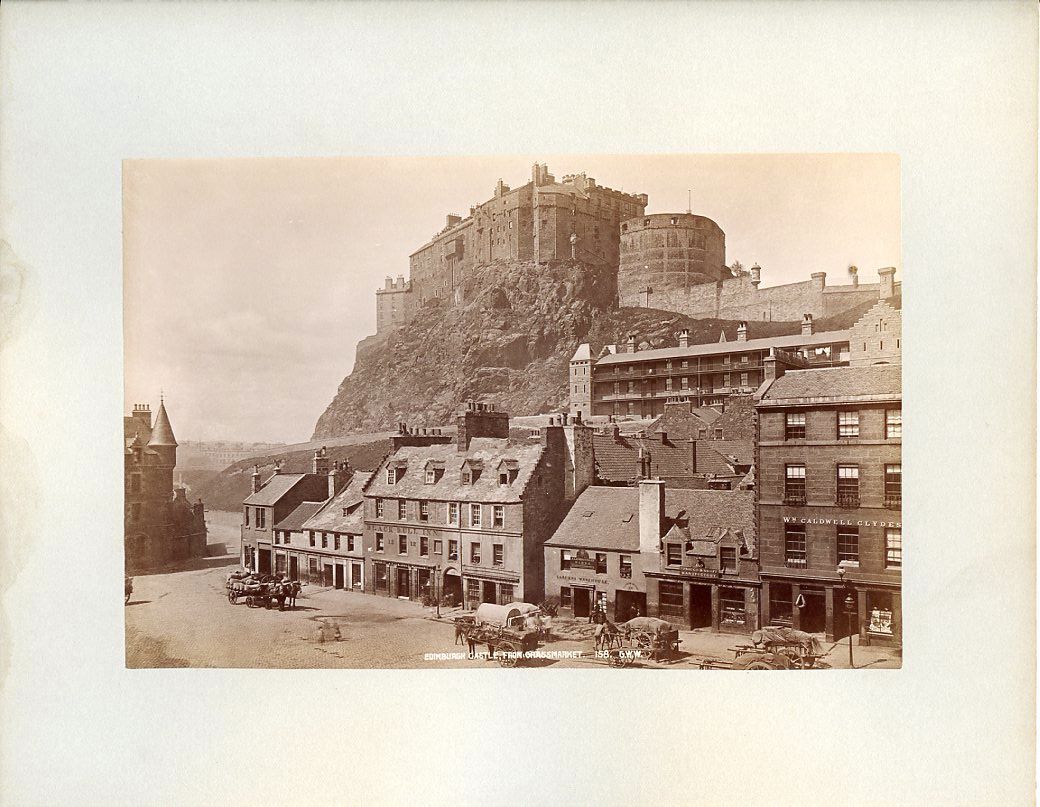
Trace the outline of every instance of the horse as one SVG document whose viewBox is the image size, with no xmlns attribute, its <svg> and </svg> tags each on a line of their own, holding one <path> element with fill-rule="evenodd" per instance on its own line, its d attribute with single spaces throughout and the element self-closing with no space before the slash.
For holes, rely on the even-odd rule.
<svg viewBox="0 0 1040 807">
<path fill-rule="evenodd" d="M 282 601 L 286 601 L 290 609 L 296 608 L 296 599 L 302 588 L 300 582 L 296 581 L 286 581 L 280 584 L 280 597 Z M 281 601 L 280 603 L 280 611 L 281 609 Z"/>
<path fill-rule="evenodd" d="M 595 631 L 595 648 L 598 650 L 610 648 L 620 633 L 616 625 L 608 620 L 597 625 Z"/>
</svg>

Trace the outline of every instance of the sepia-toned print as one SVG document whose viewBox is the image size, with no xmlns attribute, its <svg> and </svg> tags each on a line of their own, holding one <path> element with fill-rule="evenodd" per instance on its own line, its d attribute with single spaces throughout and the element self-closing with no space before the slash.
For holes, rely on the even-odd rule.
<svg viewBox="0 0 1040 807">
<path fill-rule="evenodd" d="M 656 155 L 624 157 L 136 161 L 124 163 L 126 664 L 131 667 L 796 669 L 899 668 L 902 662 L 902 291 L 899 273 L 899 162 L 894 155 Z"/>
</svg>

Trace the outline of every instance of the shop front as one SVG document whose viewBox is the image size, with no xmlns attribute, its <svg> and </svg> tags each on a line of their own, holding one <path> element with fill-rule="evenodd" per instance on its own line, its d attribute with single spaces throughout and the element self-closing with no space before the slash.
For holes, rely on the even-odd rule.
<svg viewBox="0 0 1040 807">
<path fill-rule="evenodd" d="M 388 561 L 372 561 L 372 589 L 376 594 L 401 599 L 420 601 L 434 596 L 433 588 L 436 571 L 435 566 Z M 351 586 L 360 590 L 361 580 L 354 577 Z M 360 563 L 352 564 L 355 573 L 361 574 Z"/>
<path fill-rule="evenodd" d="M 716 632 L 748 633 L 759 627 L 759 588 L 755 581 L 730 578 L 718 571 L 682 568 L 666 572 L 646 572 L 648 614 L 677 624 L 689 630 L 708 629 Z"/>
<path fill-rule="evenodd" d="M 473 610 L 482 603 L 506 604 L 517 601 L 522 595 L 519 574 L 506 571 L 497 571 L 484 568 L 462 565 L 462 584 L 465 604 L 468 609 Z"/>
<path fill-rule="evenodd" d="M 771 578 L 763 576 L 763 624 L 786 626 L 812 633 L 823 633 L 828 641 L 838 641 L 848 636 L 850 632 L 857 633 L 862 644 L 901 645 L 901 594 L 898 586 L 887 586 L 857 581 L 848 585 L 835 581 L 798 578 Z"/>
</svg>

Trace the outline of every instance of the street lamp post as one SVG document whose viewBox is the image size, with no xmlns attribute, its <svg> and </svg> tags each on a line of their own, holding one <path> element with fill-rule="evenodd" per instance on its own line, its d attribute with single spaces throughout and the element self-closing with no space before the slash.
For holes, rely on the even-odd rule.
<svg viewBox="0 0 1040 807">
<path fill-rule="evenodd" d="M 440 618 L 440 597 L 438 593 L 438 582 L 440 578 L 440 565 L 438 564 L 435 571 L 435 576 L 433 589 L 436 603 L 436 614 L 437 618 Z"/>
<path fill-rule="evenodd" d="M 844 600 L 844 604 L 847 617 L 849 648 L 849 667 L 854 669 L 853 648 L 853 638 L 854 616 L 856 608 L 856 604 L 853 594 L 853 590 L 850 584 L 846 579 L 846 571 L 844 567 L 839 567 L 838 572 L 839 578 L 846 593 Z"/>
</svg>

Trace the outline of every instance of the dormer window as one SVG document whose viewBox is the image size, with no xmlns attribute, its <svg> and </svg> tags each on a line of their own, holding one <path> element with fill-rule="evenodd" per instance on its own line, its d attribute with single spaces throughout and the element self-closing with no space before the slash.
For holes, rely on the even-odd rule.
<svg viewBox="0 0 1040 807">
<path fill-rule="evenodd" d="M 388 485 L 392 485 L 396 484 L 397 478 L 397 469 L 393 467 L 387 467 L 386 472 L 386 482 Z"/>
<path fill-rule="evenodd" d="M 436 471 L 431 467 L 426 469 L 425 476 L 425 484 L 434 484 L 436 481 Z"/>
<path fill-rule="evenodd" d="M 507 471 L 499 472 L 499 485 L 509 485 L 509 475 Z"/>
<path fill-rule="evenodd" d="M 468 485 L 472 484 L 472 473 L 468 470 L 463 470 L 461 476 L 461 481 L 463 485 Z"/>
</svg>

